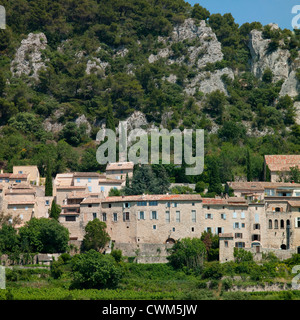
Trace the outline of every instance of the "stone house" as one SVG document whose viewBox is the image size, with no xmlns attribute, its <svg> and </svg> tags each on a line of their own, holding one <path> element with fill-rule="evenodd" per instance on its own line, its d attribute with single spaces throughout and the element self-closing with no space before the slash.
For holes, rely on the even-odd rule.
<svg viewBox="0 0 300 320">
<path fill-rule="evenodd" d="M 289 178 L 290 168 L 292 167 L 296 167 L 298 166 L 300 170 L 300 155 L 265 155 L 264 164 L 264 179 L 266 182 L 267 176 L 267 167 L 270 173 L 270 181 L 273 182 L 282 182 L 286 179 Z"/>
<path fill-rule="evenodd" d="M 35 185 L 38 186 L 40 185 L 40 174 L 37 166 L 13 166 L 13 174 L 26 174 L 28 175 L 28 179 L 30 183 Z"/>
<path fill-rule="evenodd" d="M 132 178 L 133 174 L 134 164 L 133 162 L 117 162 L 115 163 L 108 163 L 106 169 L 106 177 L 109 179 L 115 179 L 126 180 L 126 176 L 128 173 L 128 177 L 131 178 Z"/>
</svg>

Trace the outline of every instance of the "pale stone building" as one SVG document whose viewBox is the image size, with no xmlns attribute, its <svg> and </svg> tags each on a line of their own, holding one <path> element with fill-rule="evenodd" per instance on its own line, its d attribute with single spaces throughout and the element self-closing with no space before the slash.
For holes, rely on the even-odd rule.
<svg viewBox="0 0 300 320">
<path fill-rule="evenodd" d="M 37 166 L 13 166 L 13 174 L 26 174 L 28 175 L 28 179 L 30 183 L 35 185 L 38 186 L 40 185 L 40 174 Z"/>
<path fill-rule="evenodd" d="M 285 181 L 286 178 L 289 178 L 290 168 L 293 167 L 299 167 L 300 170 L 300 155 L 265 155 L 264 166 L 264 180 L 266 180 L 267 176 L 267 168 L 269 169 L 270 173 L 270 181 L 273 182 Z"/>
<path fill-rule="evenodd" d="M 108 163 L 106 169 L 106 177 L 109 179 L 115 179 L 126 180 L 126 176 L 128 173 L 128 177 L 131 178 L 132 178 L 133 174 L 134 164 L 133 162 L 117 162 L 115 163 Z"/>
</svg>

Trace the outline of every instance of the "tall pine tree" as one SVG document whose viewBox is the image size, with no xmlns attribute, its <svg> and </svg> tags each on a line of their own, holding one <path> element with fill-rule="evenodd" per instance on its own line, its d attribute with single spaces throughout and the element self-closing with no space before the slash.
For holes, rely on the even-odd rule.
<svg viewBox="0 0 300 320">
<path fill-rule="evenodd" d="M 48 159 L 46 173 L 45 190 L 45 196 L 52 196 L 53 194 L 52 176 L 52 171 L 50 163 L 50 162 Z"/>
<path fill-rule="evenodd" d="M 116 131 L 115 126 L 115 120 L 114 118 L 112 105 L 111 100 L 109 100 L 108 105 L 106 120 L 106 128 L 109 129 L 113 130 L 114 132 Z"/>
<path fill-rule="evenodd" d="M 58 220 L 60 212 L 61 212 L 61 207 L 58 205 L 57 205 L 55 200 L 52 201 L 51 209 L 49 211 L 49 217 L 54 219 L 57 220 Z"/>
</svg>

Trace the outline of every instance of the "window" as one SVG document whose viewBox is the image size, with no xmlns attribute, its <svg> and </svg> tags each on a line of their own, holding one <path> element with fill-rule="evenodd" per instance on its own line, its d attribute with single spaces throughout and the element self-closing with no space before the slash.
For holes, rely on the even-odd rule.
<svg viewBox="0 0 300 320">
<path fill-rule="evenodd" d="M 18 171 L 19 174 L 23 174 L 23 171 Z"/>
<path fill-rule="evenodd" d="M 21 180 L 16 180 L 16 183 L 21 183 Z"/>
<path fill-rule="evenodd" d="M 260 241 L 260 235 L 255 234 L 253 235 L 252 236 L 252 241 Z"/>
<path fill-rule="evenodd" d="M 130 215 L 130 213 L 128 212 L 124 212 L 123 215 L 123 221 L 130 221 L 129 217 Z"/>
<path fill-rule="evenodd" d="M 50 204 L 49 200 L 46 200 L 45 203 L 46 206 L 49 206 Z"/>
<path fill-rule="evenodd" d="M 113 206 L 110 204 L 108 204 L 108 207 L 111 208 Z"/>
<path fill-rule="evenodd" d="M 123 206 L 125 208 L 130 208 L 130 203 L 126 202 L 128 203 L 124 203 Z"/>
<path fill-rule="evenodd" d="M 150 219 L 155 220 L 157 220 L 157 211 L 151 211 L 150 215 Z"/>
<path fill-rule="evenodd" d="M 107 214 L 106 213 L 102 213 L 102 221 L 105 222 L 107 221 Z"/>
<path fill-rule="evenodd" d="M 138 203 L 137 201 L 137 206 L 147 206 L 147 202 L 145 201 L 139 201 Z"/>
<path fill-rule="evenodd" d="M 175 227 L 173 227 L 172 230 L 172 232 L 175 232 Z"/>
<path fill-rule="evenodd" d="M 235 238 L 243 238 L 242 233 L 235 233 Z"/>
<path fill-rule="evenodd" d="M 153 225 L 153 230 L 156 230 L 157 228 L 157 226 L 155 225 Z"/>
<path fill-rule="evenodd" d="M 15 207 L 13 207 L 13 210 L 17 210 L 17 208 Z"/>
<path fill-rule="evenodd" d="M 117 213 L 113 213 L 113 221 L 116 222 L 118 221 L 118 214 Z"/>
<path fill-rule="evenodd" d="M 255 222 L 258 223 L 259 223 L 259 214 L 255 214 Z"/>
<path fill-rule="evenodd" d="M 233 228 L 235 229 L 239 229 L 240 227 L 240 223 L 237 222 L 233 224 Z"/>
<path fill-rule="evenodd" d="M 225 213 L 221 213 L 221 219 L 226 220 L 226 214 Z"/>
<path fill-rule="evenodd" d="M 166 223 L 170 223 L 170 212 L 168 211 L 165 212 L 165 217 Z"/>
<path fill-rule="evenodd" d="M 138 219 L 143 220 L 145 220 L 145 216 L 144 211 L 139 211 L 138 214 Z"/>
<path fill-rule="evenodd" d="M 207 219 L 213 219 L 213 214 L 206 214 L 205 217 Z"/>
<path fill-rule="evenodd" d="M 211 227 L 207 227 L 206 230 L 206 232 L 211 232 L 212 234 L 212 228 Z"/>
<path fill-rule="evenodd" d="M 103 186 L 100 187 L 101 192 L 104 192 L 105 191 L 105 187 Z"/>
<path fill-rule="evenodd" d="M 243 228 L 245 228 L 245 223 L 242 223 L 241 226 Z"/>
<path fill-rule="evenodd" d="M 67 216 L 65 217 L 65 221 L 69 222 L 76 221 L 76 216 L 70 215 L 72 216 Z"/>
<path fill-rule="evenodd" d="M 77 183 L 80 183 L 80 178 L 77 178 Z"/>
<path fill-rule="evenodd" d="M 88 183 L 91 183 L 91 178 L 88 178 Z"/>
<path fill-rule="evenodd" d="M 23 215 L 21 213 L 20 218 L 22 221 L 23 219 Z"/>
<path fill-rule="evenodd" d="M 192 210 L 191 213 L 191 218 L 192 222 L 194 222 L 195 224 L 196 220 L 196 210 Z"/>
<path fill-rule="evenodd" d="M 245 246 L 245 242 L 236 242 L 235 245 L 236 248 L 244 248 Z"/>
<path fill-rule="evenodd" d="M 295 220 L 295 227 L 298 228 L 300 227 L 300 217 L 296 217 Z"/>
<path fill-rule="evenodd" d="M 224 241 L 224 245 L 227 249 L 228 247 L 228 241 Z"/>
<path fill-rule="evenodd" d="M 176 211 L 176 222 L 180 222 L 180 211 Z"/>
<path fill-rule="evenodd" d="M 88 186 L 88 191 L 91 192 L 92 192 L 92 187 L 90 186 Z"/>
<path fill-rule="evenodd" d="M 269 219 L 268 228 L 271 229 L 272 229 L 272 221 L 273 220 Z"/>
<path fill-rule="evenodd" d="M 233 218 L 237 218 L 237 213 L 235 212 L 233 212 L 232 216 Z"/>
<path fill-rule="evenodd" d="M 170 202 L 166 202 L 166 208 L 170 208 L 171 204 Z"/>
<path fill-rule="evenodd" d="M 277 218 L 274 222 L 274 228 L 277 229 L 278 229 L 278 222 Z"/>
<path fill-rule="evenodd" d="M 195 206 L 195 204 L 196 203 L 192 202 L 192 206 Z"/>
<path fill-rule="evenodd" d="M 25 208 L 26 212 L 28 210 L 28 206 L 26 206 Z"/>
<path fill-rule="evenodd" d="M 158 204 L 158 202 L 156 201 L 149 201 L 149 206 L 157 206 Z"/>
<path fill-rule="evenodd" d="M 172 205 L 172 207 L 178 207 L 178 206 L 177 202 L 173 202 Z"/>
<path fill-rule="evenodd" d="M 281 220 L 280 223 L 280 228 L 283 229 L 284 227 L 284 220 Z"/>
<path fill-rule="evenodd" d="M 241 213 L 241 219 L 245 219 L 245 212 L 243 210 Z"/>
<path fill-rule="evenodd" d="M 281 210 L 281 208 L 280 207 L 276 207 L 275 210 L 275 212 L 280 212 Z"/>
<path fill-rule="evenodd" d="M 191 232 L 194 232 L 194 227 L 192 227 L 191 230 Z"/>
<path fill-rule="evenodd" d="M 88 207 L 91 208 L 92 206 L 92 204 L 88 204 Z"/>
</svg>

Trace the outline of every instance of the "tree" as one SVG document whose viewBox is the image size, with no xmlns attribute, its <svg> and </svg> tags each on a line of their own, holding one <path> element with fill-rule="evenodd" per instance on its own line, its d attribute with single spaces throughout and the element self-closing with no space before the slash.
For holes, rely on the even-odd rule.
<svg viewBox="0 0 300 320">
<path fill-rule="evenodd" d="M 112 104 L 110 99 L 108 105 L 107 109 L 106 124 L 106 128 L 114 131 L 115 132 L 116 130 L 115 125 L 115 121 L 113 113 Z"/>
<path fill-rule="evenodd" d="M 207 20 L 209 18 L 210 14 L 210 12 L 205 8 L 204 8 L 197 3 L 196 3 L 193 8 L 192 13 L 192 18 L 195 18 L 201 20 Z"/>
<path fill-rule="evenodd" d="M 3 224 L 0 230 L 0 253 L 10 253 L 14 251 L 18 248 L 19 244 L 19 237 L 15 228 L 10 225 L 6 224 Z"/>
<path fill-rule="evenodd" d="M 58 220 L 61 210 L 61 207 L 58 205 L 57 205 L 55 200 L 53 200 L 51 205 L 51 209 L 49 211 L 49 217 L 54 219 L 57 220 Z"/>
<path fill-rule="evenodd" d="M 251 159 L 250 155 L 250 151 L 251 150 L 247 149 L 246 161 L 247 171 L 247 181 L 249 182 L 253 180 L 253 171 Z"/>
<path fill-rule="evenodd" d="M 296 183 L 300 183 L 300 171 L 298 166 L 294 166 L 296 167 L 290 167 L 289 180 L 292 182 Z"/>
<path fill-rule="evenodd" d="M 217 234 L 213 235 L 211 231 L 208 232 L 204 231 L 201 235 L 201 240 L 204 244 L 206 249 L 206 252 L 207 260 L 210 261 L 218 260 L 219 258 L 219 238 Z"/>
<path fill-rule="evenodd" d="M 109 235 L 106 231 L 106 225 L 103 221 L 102 223 L 97 217 L 95 220 L 89 221 L 85 228 L 85 233 L 86 231 L 83 241 L 83 247 L 85 251 L 87 251 L 91 249 L 98 251 L 102 250 L 106 245 L 110 239 Z"/>
<path fill-rule="evenodd" d="M 0 70 L 0 97 L 2 97 L 5 89 L 6 84 L 6 80 L 2 72 Z"/>
<path fill-rule="evenodd" d="M 98 289 L 111 288 L 115 288 L 121 279 L 122 273 L 120 268 L 117 264 L 114 258 L 110 255 L 104 255 L 94 250 L 89 250 L 88 252 L 73 256 L 72 265 L 73 281 L 72 286 L 76 288 L 84 288 L 89 289 L 93 288 Z"/>
<path fill-rule="evenodd" d="M 68 247 L 69 235 L 68 229 L 59 224 L 59 222 L 53 219 L 42 218 L 38 219 L 36 218 L 32 218 L 22 227 L 19 230 L 21 249 L 24 252 L 56 253 L 61 253 L 66 251 Z"/>
<path fill-rule="evenodd" d="M 50 161 L 48 158 L 47 165 L 46 175 L 45 188 L 45 196 L 52 196 L 53 194 L 52 174 L 52 170 L 50 162 Z"/>
<path fill-rule="evenodd" d="M 270 68 L 266 68 L 264 71 L 262 78 L 263 81 L 267 83 L 271 83 L 273 79 L 273 74 Z"/>
<path fill-rule="evenodd" d="M 161 165 L 151 165 L 153 166 L 146 165 L 142 165 L 135 169 L 131 182 L 128 188 L 128 184 L 124 187 L 124 191 L 126 195 L 137 195 L 145 193 L 156 194 L 163 194 L 169 191 L 170 183 L 165 167 Z"/>
<path fill-rule="evenodd" d="M 183 238 L 183 239 L 176 241 L 172 248 L 170 250 L 170 254 L 167 258 L 172 266 L 176 269 L 181 269 L 185 267 L 192 270 L 196 271 L 202 268 L 206 254 L 206 250 L 205 246 L 201 240 L 197 238 Z"/>
<path fill-rule="evenodd" d="M 209 162 L 208 166 L 209 178 L 209 182 L 208 193 L 212 193 L 213 192 L 220 195 L 222 193 L 223 189 L 220 178 L 220 174 L 218 162 L 216 158 L 212 157 Z"/>
</svg>

